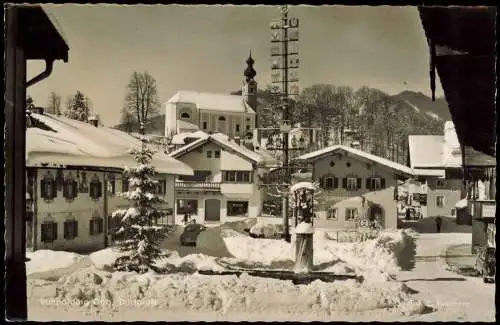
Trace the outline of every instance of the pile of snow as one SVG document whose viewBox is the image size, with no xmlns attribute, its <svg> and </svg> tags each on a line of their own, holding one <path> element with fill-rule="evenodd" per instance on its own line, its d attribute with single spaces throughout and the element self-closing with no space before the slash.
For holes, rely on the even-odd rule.
<svg viewBox="0 0 500 325">
<path fill-rule="evenodd" d="M 216 258 L 212 256 L 208 256 L 203 254 L 192 254 L 181 257 L 179 255 L 175 250 L 169 256 L 159 260 L 156 266 L 163 270 L 181 272 L 185 272 L 192 273 L 201 270 L 219 272 L 226 270 L 216 262 Z"/>
<path fill-rule="evenodd" d="M 356 243 L 341 243 L 325 238 L 325 232 L 320 230 L 314 233 L 313 237 L 314 241 L 313 262 L 316 267 L 324 271 L 338 272 L 343 269 L 345 273 L 354 273 L 365 276 L 368 280 L 384 281 L 392 278 L 392 276 L 402 269 L 410 269 L 414 266 L 416 251 L 416 239 L 412 232 L 403 230 L 393 232 L 389 231 L 380 232 L 378 237 L 374 239 Z M 223 238 L 228 250 L 237 260 L 244 261 L 250 264 L 260 264 L 269 266 L 275 263 L 289 264 L 295 260 L 295 236 L 292 236 L 292 244 L 283 241 L 268 239 L 258 239 L 241 236 L 236 237 L 227 237 Z"/>
<path fill-rule="evenodd" d="M 257 218 L 248 218 L 243 220 L 230 222 L 223 223 L 220 228 L 227 229 L 232 229 L 236 231 L 241 233 L 245 233 L 245 231 L 251 229 L 256 223 L 257 225 Z"/>
<path fill-rule="evenodd" d="M 301 222 L 295 229 L 295 233 L 298 234 L 313 234 L 314 232 L 314 228 L 312 224 L 310 223 Z"/>
<path fill-rule="evenodd" d="M 283 225 L 281 224 L 274 224 L 266 223 L 262 221 L 260 221 L 250 228 L 250 234 L 251 234 L 257 237 L 268 238 L 279 238 L 281 233 L 283 233 L 284 229 Z"/>
<path fill-rule="evenodd" d="M 26 271 L 27 275 L 52 271 L 60 269 L 65 269 L 74 265 L 77 265 L 85 256 L 80 254 L 62 251 L 42 250 L 38 250 L 34 252 L 26 252 L 26 257 L 31 260 L 26 263 Z"/>
<path fill-rule="evenodd" d="M 139 275 L 126 272 L 111 273 L 89 267 L 62 278 L 57 282 L 56 299 L 74 302 L 71 308 L 84 312 L 88 310 L 108 315 L 132 308 L 139 309 L 161 310 L 165 312 L 216 312 L 220 314 L 239 313 L 261 313 L 270 312 L 274 314 L 297 315 L 306 313 L 315 316 L 322 316 L 382 309 L 388 309 L 408 314 L 418 313 L 422 303 L 413 299 L 404 284 L 393 282 L 380 283 L 372 282 L 358 283 L 352 280 L 327 283 L 317 280 L 308 285 L 294 285 L 291 281 L 254 277 L 244 274 L 239 277 L 233 276 L 207 276 L 198 274 L 190 275 L 177 274 L 161 275 L 150 273 Z"/>
<path fill-rule="evenodd" d="M 106 248 L 95 252 L 90 254 L 89 257 L 92 263 L 96 268 L 100 269 L 104 269 L 106 270 L 111 268 L 111 266 L 122 253 L 115 248 L 109 247 L 111 248 Z"/>
</svg>

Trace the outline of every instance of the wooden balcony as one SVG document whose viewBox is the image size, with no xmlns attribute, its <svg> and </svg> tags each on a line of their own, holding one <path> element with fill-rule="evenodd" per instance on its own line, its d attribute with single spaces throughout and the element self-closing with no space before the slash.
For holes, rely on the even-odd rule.
<svg viewBox="0 0 500 325">
<path fill-rule="evenodd" d="M 474 201 L 469 201 L 469 211 L 471 215 L 475 218 L 488 219 L 493 219 L 495 218 L 496 208 L 496 201 L 494 200 L 476 200 Z"/>
<path fill-rule="evenodd" d="M 216 191 L 220 191 L 221 183 L 219 182 L 212 182 L 192 181 L 176 181 L 175 184 L 175 189 L 178 190 L 191 190 Z"/>
</svg>

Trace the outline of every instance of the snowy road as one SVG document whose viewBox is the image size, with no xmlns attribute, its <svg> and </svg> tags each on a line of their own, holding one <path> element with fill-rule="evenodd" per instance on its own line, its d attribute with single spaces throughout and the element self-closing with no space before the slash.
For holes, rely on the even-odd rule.
<svg viewBox="0 0 500 325">
<path fill-rule="evenodd" d="M 451 245 L 470 243 L 471 234 L 449 234 L 421 234 L 417 241 L 417 259 L 416 266 L 412 271 L 401 271 L 397 278 L 406 283 L 411 288 L 420 292 L 415 297 L 425 300 L 428 305 L 437 309 L 433 313 L 416 316 L 407 320 L 432 321 L 495 321 L 495 284 L 484 284 L 481 278 L 465 277 L 453 272 L 447 271 L 444 259 L 440 258 L 446 248 Z"/>
</svg>

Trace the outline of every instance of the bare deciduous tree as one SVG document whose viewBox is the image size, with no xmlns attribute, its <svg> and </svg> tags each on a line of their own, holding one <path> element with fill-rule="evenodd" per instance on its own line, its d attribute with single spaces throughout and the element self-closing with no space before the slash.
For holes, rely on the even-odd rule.
<svg viewBox="0 0 500 325">
<path fill-rule="evenodd" d="M 156 80 L 147 72 L 133 72 L 128 83 L 126 96 L 122 112 L 122 122 L 133 117 L 138 126 L 142 123 L 146 123 L 148 119 L 158 114 L 160 106 L 160 103 L 158 95 Z"/>
<path fill-rule="evenodd" d="M 56 93 L 57 92 L 52 91 L 49 95 L 48 101 L 47 108 L 48 113 L 59 115 L 61 114 L 61 96 Z"/>
</svg>

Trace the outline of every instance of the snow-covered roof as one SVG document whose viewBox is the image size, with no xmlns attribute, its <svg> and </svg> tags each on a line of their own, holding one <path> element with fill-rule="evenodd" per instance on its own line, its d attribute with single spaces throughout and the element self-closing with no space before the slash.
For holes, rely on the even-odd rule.
<svg viewBox="0 0 500 325">
<path fill-rule="evenodd" d="M 293 184 L 290 188 L 290 192 L 294 192 L 300 189 L 304 189 L 303 188 L 311 190 L 315 190 L 314 184 L 311 182 L 300 182 Z"/>
<path fill-rule="evenodd" d="M 462 168 L 462 155 L 461 148 L 455 129 L 455 127 L 452 121 L 445 122 L 444 133 L 443 162 L 443 167 L 448 168 Z M 477 151 L 470 147 L 465 146 L 464 158 L 468 166 L 496 166 L 496 158 Z"/>
<path fill-rule="evenodd" d="M 408 135 L 409 146 L 410 164 L 411 168 L 427 168 L 431 167 L 442 168 L 443 158 L 444 136 L 434 135 Z"/>
<path fill-rule="evenodd" d="M 277 161 L 273 156 L 263 150 L 253 151 L 247 148 L 242 144 L 238 144 L 234 141 L 230 140 L 228 136 L 221 133 L 217 133 L 209 135 L 205 133 L 205 136 L 201 136 L 200 132 L 200 138 L 170 153 L 169 156 L 173 157 L 178 158 L 187 153 L 210 141 L 224 148 L 229 149 L 239 154 L 247 159 L 252 161 L 256 163 L 271 163 Z"/>
<path fill-rule="evenodd" d="M 255 113 L 253 109 L 245 102 L 242 96 L 237 95 L 233 95 L 213 93 L 200 92 L 185 90 L 180 90 L 169 99 L 167 103 L 191 103 L 196 105 L 198 109 L 233 112 L 240 112 Z"/>
<path fill-rule="evenodd" d="M 29 127 L 26 131 L 26 165 L 31 167 L 42 166 L 88 166 L 106 168 L 123 168 L 136 165 L 135 161 L 128 151 L 141 144 L 140 140 L 121 131 L 105 127 L 96 127 L 90 124 L 46 113 L 42 114 L 32 113 L 31 118 L 36 120 L 52 130 L 47 130 L 36 127 Z M 152 163 L 160 173 L 184 175 L 193 175 L 193 170 L 187 165 L 163 153 L 159 152 L 153 156 Z"/>
<path fill-rule="evenodd" d="M 197 131 L 195 132 L 186 132 L 175 134 L 172 139 L 172 144 L 181 145 L 185 144 L 185 139 L 188 138 L 203 138 L 208 136 L 208 134 L 202 131 Z"/>
<path fill-rule="evenodd" d="M 408 167 L 390 160 L 368 153 L 364 151 L 347 146 L 341 145 L 335 145 L 329 147 L 311 152 L 300 156 L 296 158 L 297 160 L 308 161 L 314 161 L 323 157 L 334 153 L 338 151 L 344 151 L 359 157 L 363 158 L 405 174 L 410 175 L 414 174 L 412 169 Z"/>
<path fill-rule="evenodd" d="M 423 169 L 415 168 L 413 169 L 415 177 L 416 176 L 430 176 L 445 177 L 445 170 L 443 169 Z"/>
<path fill-rule="evenodd" d="M 461 209 L 459 208 L 464 208 L 468 206 L 468 203 L 466 198 L 459 200 L 455 205 L 455 207 Z"/>
<path fill-rule="evenodd" d="M 199 130 L 199 128 L 196 124 L 190 123 L 186 121 L 181 120 L 177 120 L 177 124 L 178 128 L 186 130 Z"/>
</svg>

